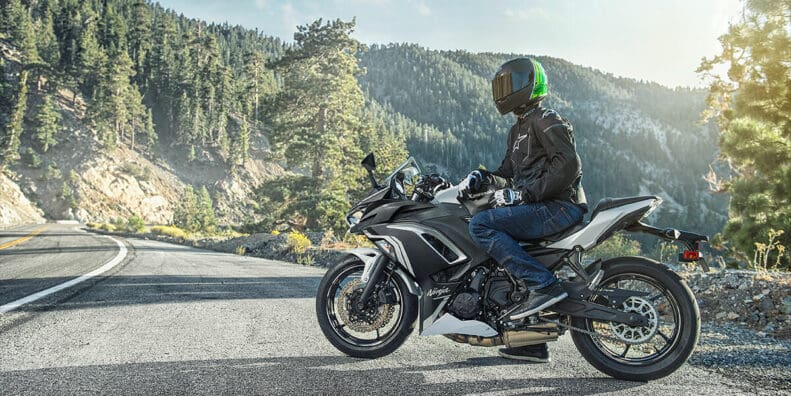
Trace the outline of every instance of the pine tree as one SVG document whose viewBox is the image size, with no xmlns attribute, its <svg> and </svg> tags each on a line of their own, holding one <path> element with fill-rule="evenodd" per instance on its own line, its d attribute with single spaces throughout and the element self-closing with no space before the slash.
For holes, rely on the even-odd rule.
<svg viewBox="0 0 791 396">
<path fill-rule="evenodd" d="M 30 13 L 22 8 L 22 12 L 13 16 L 14 23 L 19 23 L 12 33 L 12 41 L 17 45 L 20 52 L 20 57 L 23 64 L 28 65 L 32 65 L 40 62 L 40 58 L 38 52 L 36 44 L 36 31 Z"/>
<path fill-rule="evenodd" d="M 99 137 L 105 147 L 112 149 L 129 134 L 130 147 L 134 144 L 134 140 L 137 129 L 143 129 L 145 112 L 141 96 L 136 86 L 132 85 L 130 80 L 134 73 L 131 60 L 125 51 L 119 51 L 104 64 L 98 77 L 98 82 L 94 90 L 94 97 L 88 108 L 88 117 L 99 133 Z"/>
<path fill-rule="evenodd" d="M 6 62 L 4 58 L 0 57 L 0 125 L 6 126 L 8 115 L 12 106 L 11 102 L 12 96 L 11 89 L 11 85 L 8 80 L 6 74 Z M 2 141 L 5 131 L 0 132 L 0 142 Z"/>
<path fill-rule="evenodd" d="M 136 79 L 136 83 L 144 93 L 147 88 L 148 84 L 145 61 L 152 48 L 152 17 L 150 7 L 143 1 L 136 1 L 132 6 L 132 28 L 129 32 L 129 39 L 130 55 L 134 65 Z"/>
<path fill-rule="evenodd" d="M 249 143 L 249 126 L 244 118 L 231 117 L 229 120 L 229 150 L 230 152 L 228 161 L 233 171 L 235 167 L 244 165 L 248 159 Z"/>
<path fill-rule="evenodd" d="M 37 24 L 36 35 L 37 50 L 44 62 L 52 69 L 59 65 L 60 59 L 60 50 L 57 38 L 54 31 L 54 24 L 51 11 L 47 8 L 43 17 Z"/>
<path fill-rule="evenodd" d="M 198 216 L 200 224 L 200 230 L 206 233 L 212 233 L 216 230 L 217 220 L 214 210 L 212 198 L 205 186 L 202 186 L 199 192 L 198 199 Z"/>
<path fill-rule="evenodd" d="M 134 107 L 137 103 L 129 103 L 136 100 L 139 104 L 140 96 L 138 92 L 135 96 L 136 87 L 131 86 L 130 80 L 134 73 L 132 66 L 132 62 L 126 51 L 120 51 L 106 64 L 107 80 L 100 83 L 99 89 L 105 91 L 102 96 L 109 104 L 111 112 L 111 121 L 115 134 L 112 141 L 116 142 L 130 130 L 130 125 L 137 115 Z"/>
<path fill-rule="evenodd" d="M 344 226 L 343 215 L 349 206 L 348 199 L 349 190 L 356 188 L 363 174 L 358 164 L 362 154 L 358 146 L 364 98 L 355 78 L 363 72 L 355 58 L 360 44 L 350 36 L 356 22 L 333 21 L 325 23 L 320 19 L 308 25 L 298 27 L 298 32 L 294 36 L 295 44 L 277 64 L 277 68 L 282 74 L 284 88 L 278 95 L 273 113 L 274 128 L 272 134 L 272 140 L 277 150 L 284 155 L 290 167 L 308 167 L 314 189 L 311 196 L 295 199 L 296 205 L 291 210 L 296 216 L 308 218 L 308 227 L 330 227 L 340 229 Z"/>
<path fill-rule="evenodd" d="M 57 144 L 55 137 L 60 128 L 59 122 L 61 118 L 60 113 L 53 107 L 52 98 L 50 94 L 45 94 L 35 112 L 34 118 L 36 127 L 34 136 L 41 148 L 41 152 L 47 152 L 50 147 Z"/>
<path fill-rule="evenodd" d="M 743 18 L 739 23 L 730 25 L 727 33 L 719 38 L 724 51 L 711 59 L 704 59 L 699 70 L 712 80 L 708 99 L 709 109 L 705 116 L 716 116 L 720 129 L 720 147 L 723 155 L 731 166 L 734 176 L 723 185 L 731 195 L 728 222 L 724 230 L 725 237 L 733 242 L 734 246 L 751 258 L 758 242 L 765 241 L 771 230 L 783 230 L 777 241 L 791 248 L 791 155 L 791 66 L 788 62 L 791 57 L 791 37 L 788 32 L 788 17 L 791 13 L 791 3 L 766 0 L 756 0 L 745 3 Z M 713 71 L 717 65 L 728 65 L 727 78 L 722 77 Z M 786 254 L 782 259 L 786 266 L 791 266 L 791 258 Z"/>
<path fill-rule="evenodd" d="M 249 148 L 250 130 L 247 122 L 243 119 L 240 125 L 239 136 L 238 143 L 240 147 L 240 164 L 243 165 L 247 162 L 249 153 Z"/>
<path fill-rule="evenodd" d="M 97 38 L 97 25 L 95 21 L 96 16 L 91 10 L 84 5 L 83 8 L 84 11 L 83 15 L 86 20 L 86 25 L 82 27 L 79 40 L 79 50 L 77 56 L 77 74 L 79 77 L 83 94 L 92 97 L 99 82 L 102 78 L 106 78 L 104 67 L 107 62 L 107 56 L 103 48 L 101 47 Z"/>
<path fill-rule="evenodd" d="M 194 189 L 191 185 L 187 185 L 184 189 L 177 205 L 174 211 L 173 220 L 173 224 L 185 230 L 192 232 L 198 231 L 201 226 L 198 217 L 199 208 L 198 203 L 198 199 L 195 194 Z"/>
<path fill-rule="evenodd" d="M 264 97 L 271 94 L 275 91 L 275 83 L 273 74 L 265 68 L 266 61 L 264 55 L 261 51 L 255 51 L 245 54 L 245 61 L 244 70 L 241 79 L 242 91 L 244 107 L 246 116 L 255 123 L 259 122 L 262 113 L 261 108 Z"/>
<path fill-rule="evenodd" d="M 192 99 L 188 96 L 186 92 L 183 92 L 180 97 L 176 109 L 177 113 L 176 118 L 176 142 L 184 146 L 191 144 L 192 140 L 192 136 L 191 123 L 193 119 L 192 112 L 194 108 L 192 104 Z"/>
<path fill-rule="evenodd" d="M 6 131 L 0 146 L 0 171 L 19 158 L 19 153 L 20 137 L 23 131 L 23 125 L 25 114 L 27 107 L 27 100 L 28 86 L 27 88 L 28 71 L 25 70 L 20 73 L 18 88 L 14 104 L 8 124 L 6 126 Z"/>
<path fill-rule="evenodd" d="M 157 144 L 158 138 L 153 120 L 153 114 L 151 109 L 148 109 L 146 115 L 145 131 L 146 139 L 146 150 L 147 154 L 151 155 Z"/>
</svg>

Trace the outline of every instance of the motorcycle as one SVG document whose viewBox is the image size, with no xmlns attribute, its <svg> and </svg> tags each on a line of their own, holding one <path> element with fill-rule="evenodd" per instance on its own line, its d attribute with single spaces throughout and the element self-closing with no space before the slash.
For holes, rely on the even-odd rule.
<svg viewBox="0 0 791 396">
<path fill-rule="evenodd" d="M 442 335 L 456 342 L 485 347 L 516 347 L 551 342 L 569 331 L 576 348 L 589 363 L 602 372 L 618 379 L 645 381 L 661 378 L 677 370 L 693 353 L 700 331 L 700 313 L 695 299 L 687 284 L 667 266 L 646 257 L 624 257 L 586 262 L 584 254 L 619 231 L 641 232 L 679 243 L 686 249 L 678 256 L 681 261 L 698 263 L 708 270 L 699 245 L 708 240 L 706 236 L 670 228 L 660 229 L 641 222 L 663 202 L 659 196 L 644 196 L 603 199 L 592 209 L 590 219 L 541 240 L 520 241 L 523 248 L 558 276 L 569 297 L 539 313 L 521 320 L 509 320 L 510 312 L 527 298 L 529 291 L 473 242 L 468 232 L 469 221 L 476 213 L 488 209 L 493 187 L 471 196 L 436 174 L 423 175 L 417 162 L 411 157 L 380 183 L 375 178 L 376 159 L 371 153 L 362 162 L 374 187 L 369 195 L 352 208 L 347 217 L 350 233 L 365 235 L 376 248 L 352 249 L 324 275 L 317 292 L 316 309 L 319 324 L 326 338 L 340 351 L 352 357 L 371 358 L 383 357 L 401 346 L 417 324 L 421 336 Z"/>
</svg>

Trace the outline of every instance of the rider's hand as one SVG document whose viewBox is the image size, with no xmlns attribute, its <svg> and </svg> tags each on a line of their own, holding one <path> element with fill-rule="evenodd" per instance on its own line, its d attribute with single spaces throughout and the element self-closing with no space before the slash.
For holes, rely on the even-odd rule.
<svg viewBox="0 0 791 396">
<path fill-rule="evenodd" d="M 520 203 L 522 199 L 522 195 L 520 191 L 507 188 L 495 191 L 492 199 L 493 201 L 493 205 L 498 207 L 501 206 L 508 206 Z"/>
<path fill-rule="evenodd" d="M 480 187 L 484 177 L 481 171 L 477 170 L 474 170 L 464 179 L 459 183 L 459 190 L 464 191 L 468 193 L 475 193 Z"/>
</svg>

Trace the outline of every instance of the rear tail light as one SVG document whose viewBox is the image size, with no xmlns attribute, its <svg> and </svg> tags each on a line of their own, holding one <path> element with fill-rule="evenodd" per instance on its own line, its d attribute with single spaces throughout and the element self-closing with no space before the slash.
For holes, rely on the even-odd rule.
<svg viewBox="0 0 791 396">
<path fill-rule="evenodd" d="M 686 249 L 681 253 L 679 255 L 679 262 L 693 262 L 704 259 L 700 251 L 700 243 L 697 243 L 697 248 L 693 249 L 695 250 Z"/>
<path fill-rule="evenodd" d="M 690 262 L 699 260 L 702 256 L 700 252 L 698 251 L 694 251 L 686 250 L 678 256 L 680 261 Z"/>
</svg>

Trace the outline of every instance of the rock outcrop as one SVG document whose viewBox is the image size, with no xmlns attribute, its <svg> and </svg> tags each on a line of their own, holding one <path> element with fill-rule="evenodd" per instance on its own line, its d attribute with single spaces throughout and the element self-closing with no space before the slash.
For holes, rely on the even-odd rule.
<svg viewBox="0 0 791 396">
<path fill-rule="evenodd" d="M 0 228 L 22 224 L 39 223 L 44 223 L 43 212 L 28 200 L 16 183 L 4 175 L 0 173 Z"/>
<path fill-rule="evenodd" d="M 779 338 L 791 339 L 791 273 L 776 272 L 762 273 L 751 271 L 726 271 L 705 274 L 700 272 L 681 272 L 684 278 L 697 297 L 701 313 L 704 321 L 725 322 L 736 322 L 752 327 L 761 333 Z"/>
</svg>

